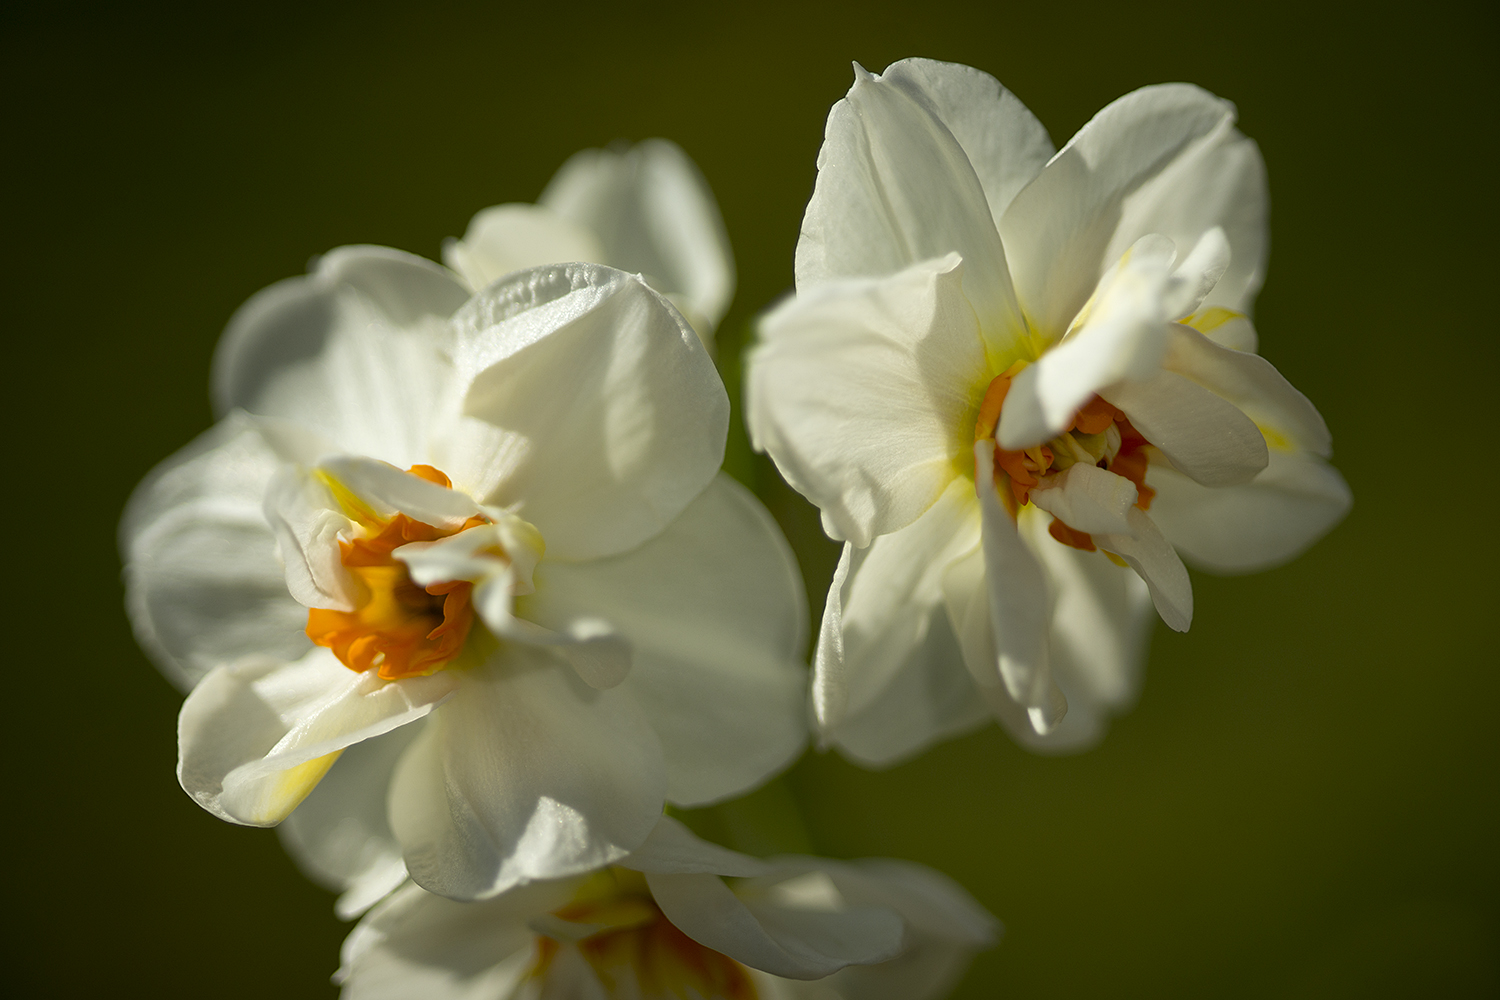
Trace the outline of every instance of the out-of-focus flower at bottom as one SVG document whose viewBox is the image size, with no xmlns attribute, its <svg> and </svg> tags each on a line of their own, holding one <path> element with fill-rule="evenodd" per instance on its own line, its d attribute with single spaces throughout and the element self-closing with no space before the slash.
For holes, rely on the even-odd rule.
<svg viewBox="0 0 1500 1000">
<path fill-rule="evenodd" d="M 942 996 L 956 982 L 974 952 L 994 943 L 999 923 L 950 879 L 918 864 L 889 860 L 838 862 L 801 856 L 758 860 L 700 840 L 674 819 L 663 818 L 643 847 L 616 864 L 585 875 L 525 884 L 480 903 L 455 902 L 408 883 L 371 912 L 346 940 L 337 975 L 345 1000 L 389 1000 L 419 996 L 427 1000 L 842 1000 L 926 1000 Z"/>
</svg>

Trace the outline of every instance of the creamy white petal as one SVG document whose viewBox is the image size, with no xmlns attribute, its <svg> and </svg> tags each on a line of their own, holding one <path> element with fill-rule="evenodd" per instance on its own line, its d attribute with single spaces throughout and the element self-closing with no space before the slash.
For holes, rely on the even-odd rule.
<svg viewBox="0 0 1500 1000">
<path fill-rule="evenodd" d="M 317 469 L 351 494 L 351 499 L 384 520 L 402 512 L 412 519 L 450 531 L 455 530 L 471 517 L 481 514 L 481 510 L 471 497 L 461 491 L 447 488 L 379 460 L 353 455 L 332 457 L 323 461 Z"/>
<path fill-rule="evenodd" d="M 1181 472 L 1204 486 L 1231 486 L 1249 482 L 1265 467 L 1269 459 L 1265 438 L 1250 417 L 1226 399 L 1175 372 L 1162 370 L 1148 379 L 1119 382 L 1099 394 L 1126 414 L 1135 428 Z"/>
<path fill-rule="evenodd" d="M 928 609 L 924 637 L 878 692 L 860 711 L 844 716 L 837 726 L 830 728 L 823 740 L 864 767 L 883 768 L 905 761 L 938 742 L 969 731 L 989 720 L 990 713 L 964 664 L 963 655 L 942 604 Z"/>
<path fill-rule="evenodd" d="M 1165 623 L 1177 632 L 1186 631 L 1191 623 L 1193 604 L 1191 585 L 1187 572 L 1172 546 L 1148 515 L 1135 507 L 1127 513 L 1131 534 L 1099 534 L 1093 539 L 1099 547 L 1119 555 L 1139 574 L 1149 588 L 1154 605 Z"/>
<path fill-rule="evenodd" d="M 1250 319 L 1242 313 L 1211 306 L 1201 309 L 1193 315 L 1182 320 L 1183 324 L 1199 331 L 1219 346 L 1246 353 L 1255 353 L 1258 347 L 1258 336 Z"/>
<path fill-rule="evenodd" d="M 1203 233 L 1195 243 L 1173 244 L 1189 249 L 1187 256 L 1180 262 L 1174 271 L 1166 293 L 1164 309 L 1165 315 L 1176 321 L 1195 313 L 1217 286 L 1231 263 L 1231 250 L 1223 228 L 1215 226 Z"/>
<path fill-rule="evenodd" d="M 1332 455 L 1331 437 L 1325 422 L 1313 404 L 1281 375 L 1270 362 L 1257 355 L 1224 347 L 1187 326 L 1172 325 L 1164 367 L 1197 383 L 1233 404 L 1263 430 L 1271 432 L 1284 445 L 1290 445 L 1323 458 Z"/>
<path fill-rule="evenodd" d="M 1051 614 L 1050 594 L 1039 562 L 1019 536 L 1016 524 L 1002 506 L 993 481 L 994 442 L 983 440 L 975 444 L 977 489 L 982 520 L 982 544 L 992 632 L 1000 677 L 1012 699 L 1040 714 L 1039 732 L 1060 719 L 1048 670 L 1048 636 Z"/>
<path fill-rule="evenodd" d="M 666 783 L 659 741 L 639 707 L 617 688 L 599 691 L 582 683 L 568 668 L 545 653 L 508 643 L 484 665 L 464 672 L 460 692 L 438 712 L 398 763 L 391 792 L 390 818 L 414 880 L 438 894 L 465 899 L 492 896 L 524 881 L 576 874 L 617 860 L 644 842 L 661 813 Z"/>
<path fill-rule="evenodd" d="M 343 944 L 341 967 L 334 981 L 343 985 L 344 1000 L 407 1000 L 418 996 L 432 1000 L 492 1000 L 515 997 L 512 991 L 522 982 L 535 956 L 535 935 L 526 922 L 534 915 L 565 905 L 577 885 L 570 880 L 526 885 L 492 900 L 476 903 L 458 903 L 429 893 L 414 885 L 408 885 L 371 912 Z"/>
<path fill-rule="evenodd" d="M 588 559 L 624 552 L 656 534 L 708 484 L 722 463 L 729 403 L 717 374 L 700 341 L 677 312 L 639 278 L 594 264 L 573 264 L 536 268 L 490 285 L 454 317 L 458 338 L 456 361 L 465 389 L 463 409 L 470 422 L 487 426 L 493 438 L 484 452 L 476 456 L 466 447 L 443 454 L 464 476 L 440 466 L 483 503 L 504 507 L 535 525 L 545 539 L 549 558 Z"/>
<path fill-rule="evenodd" d="M 948 994 L 966 968 L 974 952 L 994 945 L 1001 929 L 999 923 L 954 881 L 926 866 L 891 859 L 864 859 L 842 864 L 821 864 L 845 901 L 854 905 L 888 906 L 901 916 L 907 928 L 901 954 L 877 965 L 850 966 L 817 983 L 843 1000 L 935 1000 Z"/>
<path fill-rule="evenodd" d="M 796 275 L 799 294 L 834 279 L 890 276 L 922 261 L 957 252 L 966 263 L 962 289 L 975 310 L 992 351 L 998 356 L 1010 353 L 1024 328 L 1011 286 L 1005 256 L 980 179 L 919 80 L 910 71 L 898 72 L 895 82 L 871 75 L 856 65 L 855 85 L 830 113 L 818 159 L 818 179 L 804 218 L 796 254 Z"/>
<path fill-rule="evenodd" d="M 443 352 L 448 336 L 443 322 L 468 298 L 467 288 L 441 267 L 411 255 L 379 247 L 345 247 L 321 257 L 311 275 L 279 282 L 256 294 L 233 316 L 216 352 L 212 381 L 216 409 L 221 415 L 236 407 L 258 414 L 284 418 L 318 431 L 346 452 L 377 457 L 403 467 L 425 460 L 431 421 L 451 371 Z"/>
<path fill-rule="evenodd" d="M 453 692 L 456 678 L 449 672 L 397 681 L 383 681 L 372 671 L 361 674 L 345 668 L 328 650 L 316 649 L 292 664 L 258 657 L 211 671 L 186 699 L 179 717 L 178 781 L 202 807 L 223 819 L 244 825 L 272 826 L 284 819 L 316 785 L 344 747 L 392 730 L 424 716 Z"/>
<path fill-rule="evenodd" d="M 1001 446 L 1015 451 L 1047 441 L 1068 427 L 1079 409 L 1101 390 L 1121 380 L 1147 379 L 1157 371 L 1166 349 L 1168 297 L 1176 248 L 1164 238 L 1152 235 L 1140 239 L 1100 281 L 1097 290 L 1067 338 L 1017 375 L 1007 393 L 996 436 Z"/>
<path fill-rule="evenodd" d="M 539 204 L 588 229 L 600 242 L 602 256 L 580 258 L 643 274 L 658 291 L 682 298 L 705 327 L 699 331 L 708 338 L 730 304 L 735 284 L 734 262 L 726 230 L 710 187 L 695 164 L 676 144 L 664 139 L 649 139 L 625 150 L 595 149 L 578 152 L 561 167 L 539 199 Z"/>
<path fill-rule="evenodd" d="M 744 877 L 763 875 L 772 869 L 766 862 L 722 847 L 699 838 L 678 820 L 663 815 L 643 845 L 617 864 L 622 867 L 646 873 L 669 874 L 707 873 L 725 876 Z"/>
<path fill-rule="evenodd" d="M 760 344 L 748 357 L 747 422 L 755 446 L 770 453 L 789 482 L 821 508 L 840 536 L 863 548 L 872 538 L 907 526 L 932 504 L 971 458 L 972 418 L 988 382 L 984 349 L 973 313 L 959 286 L 968 265 L 951 256 L 923 262 L 887 279 L 839 282 L 789 302 L 762 319 Z"/>
<path fill-rule="evenodd" d="M 1245 312 L 1264 281 L 1269 243 L 1267 230 L 1268 196 L 1264 163 L 1256 144 L 1234 128 L 1232 118 L 1224 119 L 1158 174 L 1125 198 L 1119 223 L 1104 254 L 1110 260 L 1145 233 L 1161 233 L 1182 247 L 1190 247 L 1210 228 L 1223 228 L 1231 251 L 1229 267 L 1207 298 L 1207 304 Z"/>
<path fill-rule="evenodd" d="M 631 644 L 634 661 L 621 687 L 640 705 L 663 743 L 670 801 L 691 806 L 744 792 L 788 764 L 803 748 L 806 738 L 805 601 L 795 561 L 771 516 L 744 488 L 722 473 L 666 530 L 636 550 L 608 559 L 576 564 L 544 563 L 538 568 L 537 594 L 518 601 L 518 613 L 548 627 L 586 613 L 609 620 Z"/>
<path fill-rule="evenodd" d="M 342 562 L 339 538 L 352 532 L 352 523 L 338 508 L 338 502 L 327 484 L 305 468 L 283 465 L 272 478 L 264 497 L 263 515 L 275 538 L 284 572 L 285 585 L 291 597 L 305 607 L 349 611 L 355 610 L 358 585 Z"/>
<path fill-rule="evenodd" d="M 1045 337 L 1056 339 L 1065 332 L 1094 289 L 1096 282 L 1118 255 L 1110 247 L 1123 215 L 1125 199 L 1149 182 L 1234 115 L 1233 105 L 1186 83 L 1142 87 L 1105 107 L 1066 144 L 1035 180 L 1017 195 L 1001 218 L 1000 228 L 1018 297 L 1033 328 Z"/>
<path fill-rule="evenodd" d="M 1041 171 L 1055 151 L 1046 129 L 1018 98 L 988 74 L 968 66 L 912 57 L 889 65 L 879 79 L 912 95 L 920 103 L 928 104 L 963 149 L 982 186 L 992 216 L 996 224 L 1014 196 Z"/>
<path fill-rule="evenodd" d="M 742 899 L 715 874 L 647 874 L 647 880 L 657 904 L 670 921 L 687 936 L 750 967 L 795 980 L 820 978 L 849 965 L 881 961 L 899 952 L 903 929 L 901 919 L 888 908 L 852 907 L 838 911 L 800 909 L 765 898 Z"/>
<path fill-rule="evenodd" d="M 1114 564 L 1102 552 L 1086 552 L 1059 543 L 1048 534 L 1048 516 L 1023 516 L 1020 522 L 1022 535 L 1043 566 L 1056 596 L 1049 649 L 1054 676 L 1069 695 L 1069 719 L 1084 714 L 1087 704 L 1115 712 L 1132 705 L 1138 692 L 1147 641 L 1154 618 L 1148 586 L 1134 570 Z"/>
<path fill-rule="evenodd" d="M 1340 474 L 1316 455 L 1294 450 L 1271 449 L 1268 467 L 1247 485 L 1211 490 L 1168 468 L 1153 466 L 1148 470 L 1148 484 L 1158 491 L 1150 514 L 1182 556 L 1196 566 L 1224 573 L 1251 572 L 1284 563 L 1299 554 L 1344 518 L 1352 502 L 1351 492 Z"/>
<path fill-rule="evenodd" d="M 1077 735 L 1083 729 L 1088 743 L 1099 730 L 1097 715 L 1086 701 L 1077 712 L 1054 676 L 1046 694 L 1047 700 L 1039 710 L 1026 707 L 1010 695 L 1000 677 L 990 611 L 991 600 L 983 550 L 979 548 L 952 564 L 944 576 L 944 593 L 948 616 L 974 687 L 988 709 L 1015 740 L 1030 749 L 1045 752 L 1071 749 L 1080 742 Z M 1031 508 L 1022 511 L 1022 522 L 1028 521 Z M 1049 666 L 1053 657 L 1048 651 Z"/>
<path fill-rule="evenodd" d="M 420 730 L 420 721 L 353 745 L 346 749 L 300 806 L 277 827 L 282 843 L 304 874 L 326 888 L 343 893 L 335 904 L 335 914 L 346 921 L 359 915 L 407 880 L 401 851 L 387 820 L 387 795 L 396 761 Z"/>
<path fill-rule="evenodd" d="M 125 566 L 127 608 L 138 641 L 172 682 L 186 692 L 211 668 L 257 652 L 278 659 L 296 659 L 309 648 L 304 632 L 307 610 L 289 596 L 274 537 L 261 511 L 264 490 L 276 467 L 275 458 L 248 417 L 238 413 L 225 419 L 153 470 L 133 493 L 120 526 L 120 543 Z"/>
<path fill-rule="evenodd" d="M 1137 500 L 1137 490 L 1132 482 L 1106 470 L 1079 462 L 1058 474 L 1048 477 L 1030 493 L 1031 502 L 1080 532 L 1129 533 L 1130 527 L 1125 516 Z"/>
<path fill-rule="evenodd" d="M 849 681 L 843 638 L 843 609 L 852 588 L 856 561 L 862 562 L 870 549 L 857 549 L 847 541 L 843 546 L 825 601 L 820 627 L 812 658 L 813 676 L 811 694 L 813 717 L 818 728 L 824 731 L 843 720 L 847 710 Z"/>
<path fill-rule="evenodd" d="M 818 722 L 825 735 L 836 733 L 847 715 L 859 715 L 883 696 L 886 687 L 917 658 L 928 659 L 924 647 L 933 614 L 942 602 L 941 578 L 947 565 L 979 543 L 979 516 L 973 489 L 965 477 L 955 477 L 943 494 L 920 518 L 901 530 L 876 538 L 868 548 L 851 551 L 846 583 L 837 602 L 824 612 L 838 618 L 839 639 L 819 644 L 815 687 L 824 690 Z"/>
<path fill-rule="evenodd" d="M 544 206 L 512 203 L 484 208 L 472 218 L 462 239 L 447 241 L 443 248 L 444 263 L 465 280 L 471 289 L 477 290 L 510 273 L 539 265 L 577 261 L 606 262 L 601 242 L 588 227 L 565 217 Z"/>
</svg>

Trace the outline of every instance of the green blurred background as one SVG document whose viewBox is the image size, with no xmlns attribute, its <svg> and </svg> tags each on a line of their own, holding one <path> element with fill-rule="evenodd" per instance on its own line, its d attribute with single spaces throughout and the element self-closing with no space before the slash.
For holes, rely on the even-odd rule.
<svg viewBox="0 0 1500 1000">
<path fill-rule="evenodd" d="M 223 323 L 245 297 L 340 243 L 383 243 L 430 256 L 483 205 L 532 199 L 569 153 L 619 138 L 672 137 L 700 164 L 718 195 L 739 262 L 739 294 L 721 335 L 731 392 L 747 323 L 792 284 L 792 252 L 828 107 L 847 90 L 852 59 L 874 70 L 909 54 L 965 62 L 995 74 L 1039 115 L 1059 144 L 1104 103 L 1144 83 L 1189 79 L 1233 100 L 1270 166 L 1274 253 L 1257 314 L 1263 352 L 1323 410 L 1356 501 L 1348 521 L 1292 566 L 1245 578 L 1194 577 L 1198 614 L 1190 634 L 1155 633 L 1143 698 L 1096 750 L 1073 758 L 1032 757 L 992 727 L 881 774 L 812 754 L 753 802 L 696 818 L 745 847 L 807 845 L 830 856 L 901 855 L 954 874 L 1008 925 L 1004 943 L 977 960 L 958 997 L 1475 997 L 1500 995 L 1500 832 L 1497 828 L 1500 680 L 1494 641 L 1496 472 L 1495 23 L 1491 4 L 973 4 L 931 2 L 762 5 L 484 5 L 428 11 L 388 3 L 317 11 L 287 4 L 113 13 L 79 5 L 9 6 L 4 16 L 8 422 L 13 625 L 7 826 L 12 996 L 328 996 L 343 926 L 326 895 L 297 876 L 270 832 L 231 828 L 196 808 L 174 783 L 178 697 L 135 647 L 122 611 L 114 528 L 129 490 L 150 467 L 210 424 L 205 377 Z M 803 558 L 816 617 L 834 557 L 811 512 L 737 434 L 730 460 L 770 503 Z M 775 813 L 791 803 L 804 817 L 801 833 Z"/>
</svg>

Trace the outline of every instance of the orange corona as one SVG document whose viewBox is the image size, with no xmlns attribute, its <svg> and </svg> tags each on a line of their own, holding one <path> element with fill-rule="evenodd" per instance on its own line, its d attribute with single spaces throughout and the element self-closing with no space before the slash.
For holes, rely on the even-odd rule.
<svg viewBox="0 0 1500 1000">
<path fill-rule="evenodd" d="M 380 677 L 388 680 L 431 674 L 452 660 L 462 649 L 472 627 L 474 615 L 470 600 L 472 584 L 466 581 L 442 582 L 423 588 L 412 581 L 404 563 L 393 557 L 394 550 L 411 542 L 431 542 L 489 521 L 479 516 L 471 517 L 456 530 L 444 530 L 398 513 L 386 520 L 365 513 L 357 517 L 369 534 L 351 541 L 340 541 L 341 561 L 359 586 L 355 610 L 348 612 L 326 609 L 310 609 L 306 633 L 315 644 L 331 649 L 345 666 L 360 673 L 376 668 Z M 408 472 L 447 488 L 452 488 L 447 475 L 429 466 L 417 465 Z"/>
<path fill-rule="evenodd" d="M 1135 507 L 1148 510 L 1156 492 L 1145 483 L 1149 443 L 1132 425 L 1122 412 L 1096 395 L 1080 408 L 1067 428 L 1052 443 L 1075 433 L 1086 436 L 1105 434 L 1113 425 L 1119 436 L 1118 448 L 1111 454 L 1107 451 L 1095 461 L 1098 466 L 1130 480 L 1136 487 L 1138 496 Z M 1031 490 L 1040 484 L 1041 477 L 1070 465 L 1072 461 L 1060 464 L 1057 448 L 1044 444 L 1017 451 L 1002 450 L 997 443 L 995 448 L 994 477 L 997 489 L 1013 517 L 1029 502 Z M 1018 368 L 992 379 L 986 390 L 975 425 L 975 440 L 994 439 L 1003 404 Z M 1086 551 L 1096 551 L 1092 537 L 1054 518 L 1048 528 L 1052 537 L 1063 544 Z"/>
</svg>

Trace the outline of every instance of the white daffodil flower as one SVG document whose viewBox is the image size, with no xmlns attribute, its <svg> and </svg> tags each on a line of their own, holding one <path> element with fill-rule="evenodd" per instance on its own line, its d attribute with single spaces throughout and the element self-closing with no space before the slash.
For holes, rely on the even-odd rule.
<svg viewBox="0 0 1500 1000">
<path fill-rule="evenodd" d="M 444 262 L 476 290 L 513 271 L 537 265 L 575 261 L 596 262 L 639 274 L 677 306 L 712 351 L 714 331 L 734 296 L 735 268 L 727 234 L 712 191 L 696 166 L 678 145 L 664 139 L 650 139 L 629 147 L 583 150 L 567 160 L 548 184 L 536 204 L 513 203 L 489 207 L 474 215 L 462 240 L 449 240 L 444 249 Z"/>
<path fill-rule="evenodd" d="M 337 981 L 346 1000 L 422 997 L 431 1000 L 564 1000 L 638 1000 L 694 997 L 700 1000 L 929 1000 L 947 993 L 976 951 L 994 944 L 999 924 L 950 879 L 917 864 L 883 860 L 840 862 L 798 857 L 761 861 L 700 840 L 672 818 L 663 818 L 642 848 L 612 866 L 568 879 L 531 883 L 482 902 L 454 902 L 409 885 L 385 900 L 346 939 Z"/>
<path fill-rule="evenodd" d="M 772 456 L 786 479 L 820 508 L 828 534 L 847 543 L 827 603 L 815 664 L 814 705 L 823 739 L 863 763 L 888 763 L 981 722 L 991 711 L 1029 747 L 1075 749 L 1098 739 L 1108 714 L 1135 698 L 1152 604 L 1170 628 L 1188 628 L 1193 594 L 1181 557 L 1213 571 L 1251 571 L 1290 559 L 1332 527 L 1350 506 L 1349 489 L 1329 464 L 1330 436 L 1317 410 L 1259 355 L 1247 311 L 1265 273 L 1267 191 L 1257 146 L 1234 128 L 1234 106 L 1188 84 L 1147 87 L 1110 104 L 1056 154 L 1042 125 L 990 76 L 963 66 L 911 59 L 874 76 L 857 67 L 855 85 L 831 112 L 796 256 L 797 295 L 764 318 L 748 370 L 747 413 L 753 442 Z"/>
<path fill-rule="evenodd" d="M 153 472 L 134 494 L 122 525 L 129 608 L 140 641 L 188 696 L 180 717 L 179 781 L 201 806 L 225 820 L 256 827 L 280 824 L 317 785 L 324 794 L 298 836 L 350 892 L 348 911 L 364 908 L 405 876 L 454 898 L 491 895 L 519 882 L 592 870 L 640 847 L 668 801 L 689 806 L 743 793 L 792 760 L 805 742 L 804 602 L 794 560 L 770 517 L 746 491 L 719 472 L 729 407 L 703 345 L 678 313 L 638 277 L 590 263 L 521 271 L 473 296 L 445 269 L 397 251 L 357 246 L 323 256 L 312 274 L 266 288 L 235 314 L 215 359 L 212 387 L 221 422 Z"/>
</svg>

